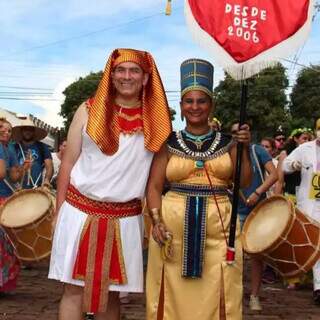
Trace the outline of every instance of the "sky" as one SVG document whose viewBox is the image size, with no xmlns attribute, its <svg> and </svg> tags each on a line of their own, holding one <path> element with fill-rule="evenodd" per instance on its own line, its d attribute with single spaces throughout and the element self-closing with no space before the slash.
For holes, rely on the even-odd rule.
<svg viewBox="0 0 320 320">
<path fill-rule="evenodd" d="M 0 27 L 0 107 L 17 113 L 32 114 L 55 127 L 61 127 L 63 119 L 58 115 L 64 98 L 63 91 L 69 84 L 90 73 L 102 70 L 112 50 L 119 47 L 127 47 L 149 51 L 154 56 L 166 90 L 175 92 L 168 93 L 168 100 L 171 107 L 179 112 L 179 91 L 180 87 L 179 72 L 180 64 L 186 59 L 195 57 L 210 60 L 215 65 L 215 86 L 223 77 L 223 71 L 216 63 L 214 57 L 210 56 L 193 41 L 185 23 L 184 12 L 184 0 L 172 0 L 172 16 L 164 15 L 166 0 L 90 0 L 59 0 L 55 1 L 41 0 L 1 0 L 0 5 L 1 16 Z M 300 65 L 320 64 L 320 13 L 314 20 L 311 34 L 305 45 L 288 59 L 292 60 L 296 59 Z M 283 61 L 286 68 L 292 85 L 301 66 Z M 178 129 L 183 126 L 178 113 L 173 126 Z"/>
</svg>

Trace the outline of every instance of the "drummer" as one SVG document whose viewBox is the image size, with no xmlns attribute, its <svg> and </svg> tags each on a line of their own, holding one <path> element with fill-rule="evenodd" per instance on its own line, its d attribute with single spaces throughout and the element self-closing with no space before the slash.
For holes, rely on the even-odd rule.
<svg viewBox="0 0 320 320">
<path fill-rule="evenodd" d="M 285 173 L 301 172 L 301 183 L 296 194 L 297 202 L 297 207 L 303 212 L 320 223 L 320 116 L 315 122 L 315 131 L 316 139 L 310 142 L 307 142 L 299 146 L 284 160 L 282 169 L 283 169 Z M 313 297 L 315 304 L 320 305 L 320 259 L 313 268 L 313 276 L 314 286 Z"/>
<path fill-rule="evenodd" d="M 47 145 L 40 141 L 47 136 L 46 130 L 35 126 L 31 120 L 27 119 L 22 119 L 20 125 L 13 127 L 12 134 L 12 139 L 16 142 L 14 146 L 15 148 L 19 164 L 22 165 L 27 159 L 32 161 L 30 169 L 26 173 L 23 178 L 22 185 L 22 189 L 31 189 L 45 185 L 50 186 L 50 181 L 53 174 L 53 168 L 52 157 Z M 43 178 L 43 172 L 45 168 L 45 175 Z"/>
<path fill-rule="evenodd" d="M 9 143 L 12 133 L 12 128 L 11 123 L 4 118 L 0 118 L 0 149 L 1 159 L 3 159 L 3 166 L 4 172 L 0 176 L 2 178 L 0 181 L 0 205 L 3 201 L 5 199 L 12 195 L 15 190 L 15 182 L 17 182 L 22 175 L 23 167 L 20 167 L 18 163 L 14 148 Z"/>
<path fill-rule="evenodd" d="M 247 188 L 240 191 L 239 212 L 240 223 L 243 224 L 246 218 L 257 204 L 266 197 L 266 193 L 277 180 L 277 172 L 271 157 L 268 153 L 261 145 L 251 144 L 249 149 L 251 160 L 253 176 L 251 185 Z M 251 257 L 252 264 L 251 273 L 251 291 L 249 307 L 254 311 L 261 311 L 262 309 L 258 295 L 262 279 L 263 265 L 263 261 L 256 257 Z M 237 133 L 239 126 L 239 122 L 234 122 L 231 127 L 231 133 L 233 137 Z"/>
<path fill-rule="evenodd" d="M 12 128 L 10 123 L 4 118 L 0 118 L 0 204 L 1 206 L 14 191 L 13 183 L 19 179 L 22 173 L 22 168 L 18 167 L 18 163 L 13 149 L 8 144 L 11 137 L 11 132 Z M 18 260 L 14 253 L 14 249 L 6 234 L 5 230 L 0 227 L 0 296 L 4 294 L 9 293 L 15 290 L 17 279 L 20 269 L 20 265 Z"/>
</svg>

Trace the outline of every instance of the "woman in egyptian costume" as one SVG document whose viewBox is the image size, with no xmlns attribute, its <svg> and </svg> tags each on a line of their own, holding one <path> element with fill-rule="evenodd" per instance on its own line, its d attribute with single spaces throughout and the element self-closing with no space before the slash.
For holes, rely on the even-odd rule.
<svg viewBox="0 0 320 320">
<path fill-rule="evenodd" d="M 186 129 L 171 133 L 167 143 L 154 158 L 147 188 L 147 198 L 149 213 L 153 221 L 152 236 L 150 240 L 147 279 L 147 320 L 198 320 L 242 319 L 242 249 L 239 237 L 240 233 L 239 224 L 237 226 L 235 250 L 235 263 L 231 266 L 226 264 L 227 241 L 230 226 L 231 210 L 228 188 L 232 182 L 236 159 L 236 141 L 231 141 L 229 137 L 218 131 L 213 131 L 208 124 L 208 119 L 213 107 L 212 95 L 213 79 L 213 67 L 207 60 L 191 59 L 181 63 L 181 115 L 186 118 Z M 238 132 L 236 140 L 245 143 L 245 150 L 243 154 L 242 185 L 250 184 L 251 172 L 247 146 L 251 136 L 245 124 Z M 165 183 L 169 185 L 169 190 L 162 198 L 161 194 Z"/>
</svg>

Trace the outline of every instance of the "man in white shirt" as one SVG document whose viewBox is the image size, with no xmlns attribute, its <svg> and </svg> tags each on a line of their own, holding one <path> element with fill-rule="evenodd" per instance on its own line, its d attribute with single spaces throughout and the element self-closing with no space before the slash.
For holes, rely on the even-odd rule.
<svg viewBox="0 0 320 320">
<path fill-rule="evenodd" d="M 291 173 L 295 171 L 301 171 L 301 183 L 296 195 L 297 197 L 297 207 L 303 212 L 320 223 L 320 116 L 315 123 L 315 129 L 316 139 L 301 145 L 292 152 L 283 162 L 283 169 L 285 173 Z M 318 305 L 320 305 L 320 259 L 313 268 L 314 288 L 314 294 L 313 292 L 314 302 Z"/>
<path fill-rule="evenodd" d="M 56 188 L 57 178 L 59 171 L 62 158 L 64 151 L 66 147 L 67 143 L 66 139 L 63 139 L 60 143 L 58 152 L 52 153 L 53 172 L 53 175 L 51 179 L 51 185 L 55 188 Z"/>
</svg>

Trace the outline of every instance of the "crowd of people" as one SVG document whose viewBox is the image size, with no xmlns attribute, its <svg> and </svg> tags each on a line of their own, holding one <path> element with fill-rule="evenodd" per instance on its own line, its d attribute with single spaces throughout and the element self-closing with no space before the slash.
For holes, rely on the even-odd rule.
<svg viewBox="0 0 320 320">
<path fill-rule="evenodd" d="M 266 264 L 260 255 L 243 255 L 240 236 L 243 225 L 260 202 L 274 195 L 284 195 L 307 215 L 320 222 L 320 118 L 316 120 L 314 129 L 300 128 L 292 131 L 288 139 L 280 126 L 272 137 L 263 137 L 259 143 L 254 143 L 251 134 L 254 124 L 233 122 L 229 130 L 216 118 L 212 118 L 215 108 L 213 93 L 213 67 L 210 62 L 199 59 L 185 60 L 181 66 L 181 114 L 186 124 L 184 130 L 172 131 L 169 107 L 158 70 L 152 56 L 147 52 L 130 49 L 115 49 L 109 58 L 95 96 L 84 102 L 75 113 L 66 141 L 62 143 L 58 152 L 52 156 L 46 146 L 39 141 L 46 135 L 41 129 L 29 124 L 13 127 L 4 118 L 0 122 L 0 199 L 2 204 L 19 188 L 27 189 L 52 185 L 57 186 L 57 204 L 53 224 L 54 234 L 48 278 L 63 282 L 63 293 L 59 308 L 59 320 L 81 320 L 85 313 L 94 315 L 96 319 L 120 320 L 120 296 L 130 292 L 144 292 L 142 201 L 146 200 L 146 206 L 152 225 L 147 233 L 149 251 L 146 278 L 146 315 L 148 320 L 209 319 L 229 320 L 242 319 L 243 287 L 243 263 L 251 263 L 251 292 L 249 306 L 251 310 L 263 310 L 258 295 L 262 282 L 271 283 L 280 280 L 275 270 Z M 238 142 L 243 144 L 241 182 L 239 195 L 238 220 L 235 237 L 235 262 L 230 266 L 226 261 L 231 214 L 230 194 L 236 169 L 236 151 Z M 14 290 L 20 266 L 4 229 L 0 229 L 0 292 Z M 320 261 L 313 268 L 313 299 L 320 306 Z M 285 279 L 288 289 L 298 289 L 301 278 Z"/>
<path fill-rule="evenodd" d="M 20 119 L 20 124 L 13 127 L 7 119 L 3 117 L 0 120 L 0 203 L 2 205 L 13 195 L 22 190 L 29 190 L 45 186 L 49 187 L 53 181 L 53 172 L 58 170 L 59 163 L 53 164 L 52 157 L 60 157 L 63 150 L 63 143 L 59 153 L 51 153 L 48 146 L 39 140 L 46 138 L 47 132 L 43 129 L 35 126 L 32 121 L 25 119 Z M 17 279 L 21 268 L 30 268 L 31 264 L 19 261 L 16 255 L 14 246 L 10 238 L 4 228 L 0 224 L 0 295 L 12 294 L 16 288 Z"/>
</svg>

